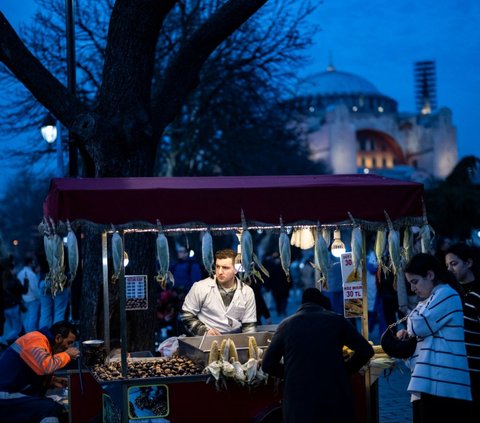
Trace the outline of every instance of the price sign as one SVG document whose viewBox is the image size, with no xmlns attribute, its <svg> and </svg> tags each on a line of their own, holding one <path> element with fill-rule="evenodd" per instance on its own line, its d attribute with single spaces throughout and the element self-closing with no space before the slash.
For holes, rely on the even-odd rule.
<svg viewBox="0 0 480 423">
<path fill-rule="evenodd" d="M 361 267 L 355 269 L 351 253 L 345 253 L 341 255 L 341 269 L 343 286 L 344 304 L 344 314 L 346 318 L 361 317 L 363 314 L 363 304 L 362 273 Z"/>
<path fill-rule="evenodd" d="M 126 310 L 144 310 L 148 309 L 147 280 L 147 275 L 125 275 L 126 291 Z"/>
</svg>

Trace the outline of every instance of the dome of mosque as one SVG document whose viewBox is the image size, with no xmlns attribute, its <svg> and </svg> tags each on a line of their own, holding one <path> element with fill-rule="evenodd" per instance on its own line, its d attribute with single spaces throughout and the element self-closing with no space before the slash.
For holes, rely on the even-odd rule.
<svg viewBox="0 0 480 423">
<path fill-rule="evenodd" d="M 361 95 L 382 95 L 380 91 L 370 82 L 362 77 L 351 73 L 341 71 L 337 71 L 333 66 L 329 66 L 325 72 L 318 73 L 308 77 L 298 86 L 297 96 L 314 95 L 326 96 Z"/>
</svg>

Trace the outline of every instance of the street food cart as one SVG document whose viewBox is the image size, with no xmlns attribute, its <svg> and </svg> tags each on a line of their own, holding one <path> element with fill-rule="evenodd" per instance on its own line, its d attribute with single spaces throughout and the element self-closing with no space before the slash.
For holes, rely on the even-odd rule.
<svg viewBox="0 0 480 423">
<path fill-rule="evenodd" d="M 109 273 L 108 268 L 108 245 L 113 231 L 120 231 L 125 238 L 130 232 L 159 231 L 157 221 L 161 221 L 161 229 L 166 235 L 210 230 L 211 234 L 254 229 L 280 231 L 280 219 L 290 230 L 315 227 L 319 224 L 332 228 L 347 230 L 353 226 L 351 218 L 366 231 L 374 231 L 385 224 L 386 211 L 396 228 L 422 224 L 423 200 L 423 185 L 371 175 L 319 175 L 314 176 L 191 177 L 76 179 L 53 179 L 44 206 L 44 216 L 55 222 L 71 221 L 79 230 L 83 222 L 90 221 L 102 226 L 102 250 L 104 295 L 108 296 Z M 230 383 L 227 389 L 217 389 L 214 384 L 206 384 L 207 375 L 202 374 L 133 378 L 127 378 L 125 310 L 126 306 L 125 275 L 120 274 L 120 319 L 123 345 L 119 371 L 125 377 L 112 381 L 99 381 L 90 371 L 70 372 L 70 405 L 71 423 L 83 423 L 102 412 L 104 422 L 148 421 L 180 423 L 203 422 L 280 422 L 281 393 L 271 383 L 253 388 Z M 358 422 L 377 422 L 378 408 L 376 392 L 372 387 L 379 372 L 372 370 L 353 378 Z M 137 409 L 132 411 L 132 404 L 153 399 L 162 404 L 152 413 L 140 416 Z M 365 271 L 363 271 L 362 326 L 364 336 L 368 338 Z M 105 348 L 110 350 L 108 301 L 104 299 Z M 246 225 L 240 222 L 241 210 L 246 217 Z"/>
</svg>

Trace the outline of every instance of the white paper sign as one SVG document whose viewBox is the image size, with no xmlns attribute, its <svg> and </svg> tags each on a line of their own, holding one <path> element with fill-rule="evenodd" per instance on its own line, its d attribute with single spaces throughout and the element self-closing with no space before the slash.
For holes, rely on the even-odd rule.
<svg viewBox="0 0 480 423">
<path fill-rule="evenodd" d="M 125 275 L 126 291 L 126 310 L 144 310 L 148 309 L 148 297 L 147 282 L 148 278 L 147 275 Z"/>
<path fill-rule="evenodd" d="M 357 317 L 362 317 L 363 313 L 363 299 L 362 276 L 362 270 L 360 266 L 356 269 L 353 263 L 352 256 L 352 252 L 341 254 L 341 261 L 340 259 L 342 276 L 344 303 L 344 314 L 346 318 Z"/>
</svg>

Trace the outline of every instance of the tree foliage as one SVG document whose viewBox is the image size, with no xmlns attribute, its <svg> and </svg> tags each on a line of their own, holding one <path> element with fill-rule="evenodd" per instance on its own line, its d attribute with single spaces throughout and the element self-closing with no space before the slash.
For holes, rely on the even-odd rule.
<svg viewBox="0 0 480 423">
<path fill-rule="evenodd" d="M 459 162 L 445 181 L 441 183 L 435 188 L 425 192 L 425 200 L 428 213 L 428 219 L 438 233 L 453 239 L 465 240 L 470 238 L 472 229 L 480 227 L 480 159 L 472 156 L 463 159 Z"/>
<path fill-rule="evenodd" d="M 29 50 L 25 49 L 1 14 L 3 41 L 0 45 L 0 59 L 6 65 L 7 73 L 2 76 L 12 85 L 12 78 L 19 79 L 27 88 L 16 101 L 13 95 L 4 107 L 10 131 L 23 131 L 26 124 L 39 126 L 43 107 L 49 108 L 74 136 L 91 176 L 145 176 L 153 174 L 155 168 L 168 174 L 179 174 L 181 169 L 173 170 L 171 166 L 178 163 L 177 157 L 187 151 L 196 163 L 188 173 L 203 165 L 197 162 L 206 156 L 221 155 L 218 140 L 220 133 L 224 143 L 229 142 L 225 126 L 232 121 L 257 124 L 260 116 L 275 107 L 286 91 L 294 69 L 301 63 L 301 52 L 308 44 L 310 34 L 305 26 L 305 18 L 313 9 L 314 2 L 291 0 L 271 1 L 256 13 L 267 0 L 198 0 L 194 1 L 172 0 L 159 2 L 155 0 L 113 1 L 80 0 L 76 2 L 77 88 L 75 97 L 65 90 L 65 13 L 63 0 L 37 0 L 40 7 L 33 24 L 22 29 L 21 34 Z M 228 117 L 223 124 L 219 123 L 219 114 Z M 280 117 L 270 112 L 270 117 L 277 121 Z M 8 53 L 13 46 L 17 54 Z M 177 123 L 169 127 L 176 116 Z M 17 119 L 27 115 L 30 119 Z M 270 122 L 264 119 L 262 125 Z"/>
</svg>

